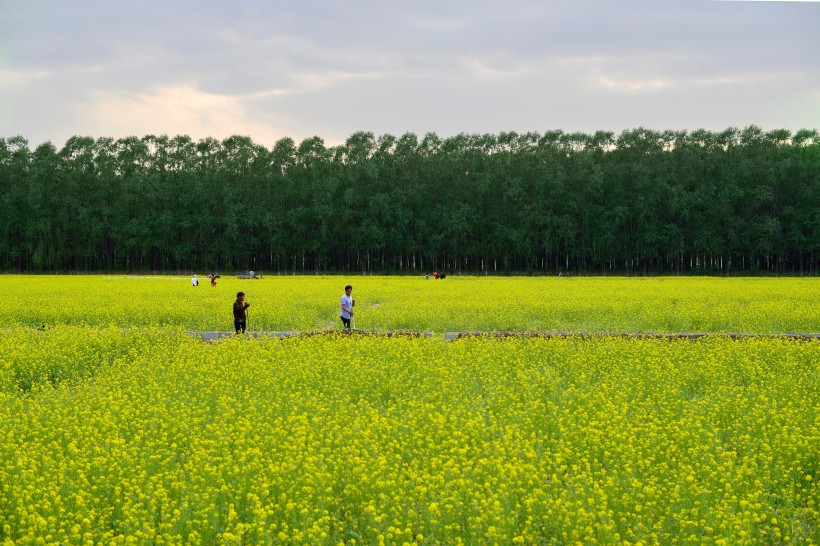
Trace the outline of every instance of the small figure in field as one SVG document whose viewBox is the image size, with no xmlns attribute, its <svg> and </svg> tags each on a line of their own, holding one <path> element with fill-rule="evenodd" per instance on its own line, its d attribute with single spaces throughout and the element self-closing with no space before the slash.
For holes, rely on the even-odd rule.
<svg viewBox="0 0 820 546">
<path fill-rule="evenodd" d="M 241 333 L 245 334 L 247 319 L 247 309 L 251 304 L 244 301 L 245 297 L 244 292 L 237 292 L 237 298 L 233 305 L 234 325 L 237 335 Z"/>
<path fill-rule="evenodd" d="M 194 274 L 191 280 L 192 287 L 193 286 L 198 288 L 199 282 L 196 274 Z"/>
<path fill-rule="evenodd" d="M 351 297 L 352 289 L 352 285 L 347 285 L 345 288 L 345 294 L 341 297 L 340 308 L 340 317 L 343 323 L 344 328 L 349 330 L 351 327 L 351 320 L 354 315 L 353 307 L 355 306 L 355 300 Z"/>
<path fill-rule="evenodd" d="M 436 271 L 433 272 L 434 279 L 439 279 L 439 273 Z"/>
<path fill-rule="evenodd" d="M 209 275 L 208 278 L 210 279 L 210 283 L 212 287 L 216 287 L 217 284 L 216 279 L 219 278 L 219 275 L 213 274 L 211 275 Z"/>
<path fill-rule="evenodd" d="M 429 280 L 429 276 L 430 276 L 428 272 L 425 276 L 425 280 Z"/>
</svg>

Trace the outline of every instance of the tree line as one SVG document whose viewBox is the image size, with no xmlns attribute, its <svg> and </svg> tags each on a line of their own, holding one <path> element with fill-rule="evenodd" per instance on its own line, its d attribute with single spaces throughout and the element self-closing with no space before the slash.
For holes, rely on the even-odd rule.
<svg viewBox="0 0 820 546">
<path fill-rule="evenodd" d="M 418 273 L 435 270 L 470 273 L 693 274 L 816 274 L 820 263 L 820 137 L 816 130 L 764 130 L 754 126 L 719 131 L 658 131 L 641 128 L 621 132 L 461 134 L 443 139 L 434 133 L 374 136 L 371 132 L 355 132 L 340 146 L 327 146 L 322 138 L 282 139 L 269 149 L 244 136 L 196 141 L 186 135 L 113 138 L 71 137 L 59 151 L 50 141 L 31 149 L 25 137 L 0 138 L 0 270 L 24 272 L 211 272 L 253 270 L 268 273 L 324 272 Z"/>
</svg>

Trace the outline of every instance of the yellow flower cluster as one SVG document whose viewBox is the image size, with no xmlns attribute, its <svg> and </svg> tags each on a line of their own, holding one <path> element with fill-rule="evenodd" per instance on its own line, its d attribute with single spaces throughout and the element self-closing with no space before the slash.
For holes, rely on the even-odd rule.
<svg viewBox="0 0 820 546">
<path fill-rule="evenodd" d="M 9 329 L 0 335 L 0 544 L 703 544 L 820 543 L 820 383 L 818 342 L 708 338 L 695 341 L 575 338 L 443 339 L 330 336 L 228 340 L 207 344 L 165 328 L 131 329 L 62 326 L 45 330 Z"/>
<path fill-rule="evenodd" d="M 357 328 L 371 330 L 419 330 L 439 333 L 468 330 L 541 330 L 633 332 L 820 333 L 820 315 L 816 309 L 820 296 L 820 282 L 813 278 L 711 278 L 663 277 L 655 278 L 461 277 L 454 275 L 442 280 L 426 280 L 422 277 L 269 277 L 249 281 L 224 276 L 213 289 L 204 278 L 201 287 L 192 287 L 187 277 L 20 276 L 0 276 L 3 297 L 0 301 L 0 326 L 16 325 L 35 327 L 63 324 L 129 328 L 160 326 L 196 331 L 210 330 L 225 331 L 233 330 L 231 307 L 237 291 L 244 291 L 252 305 L 248 312 L 251 330 L 298 331 L 340 328 L 339 301 L 346 283 L 354 286 Z"/>
</svg>

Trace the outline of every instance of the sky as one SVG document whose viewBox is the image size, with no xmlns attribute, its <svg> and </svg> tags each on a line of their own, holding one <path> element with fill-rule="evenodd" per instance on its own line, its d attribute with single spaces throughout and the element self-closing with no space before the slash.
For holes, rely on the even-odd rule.
<svg viewBox="0 0 820 546">
<path fill-rule="evenodd" d="M 70 136 L 113 137 L 184 134 L 196 139 L 246 135 L 267 148 L 286 136 L 298 141 L 317 135 L 329 145 L 341 144 L 357 130 L 390 135 L 437 133 L 442 139 L 461 133 L 540 132 L 559 129 L 568 132 L 620 131 L 641 127 L 659 130 L 718 130 L 756 125 L 764 129 L 820 129 L 820 1 L 631 0 L 424 0 L 399 2 L 391 0 L 235 0 L 231 2 L 197 0 L 0 0 L 0 139 L 22 134 L 32 148 L 48 140 L 60 148 Z"/>
</svg>

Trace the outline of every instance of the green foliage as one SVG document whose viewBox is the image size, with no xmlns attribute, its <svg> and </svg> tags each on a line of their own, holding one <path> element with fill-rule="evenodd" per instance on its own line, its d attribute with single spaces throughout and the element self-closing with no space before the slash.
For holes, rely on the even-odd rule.
<svg viewBox="0 0 820 546">
<path fill-rule="evenodd" d="M 461 134 L 444 139 L 435 134 L 375 137 L 371 132 L 355 132 L 344 144 L 329 147 L 317 136 L 298 143 L 284 137 L 269 150 L 240 135 L 222 140 L 148 135 L 121 139 L 72 137 L 60 151 L 47 142 L 31 152 L 24 137 L 0 139 L 0 269 L 8 271 L 110 271 L 243 270 L 282 272 L 368 271 L 405 273 L 438 270 L 501 273 L 763 273 L 816 274 L 820 259 L 820 141 L 816 130 L 765 132 L 753 126 L 741 130 L 661 132 L 640 128 L 620 133 L 539 133 Z"/>
</svg>

